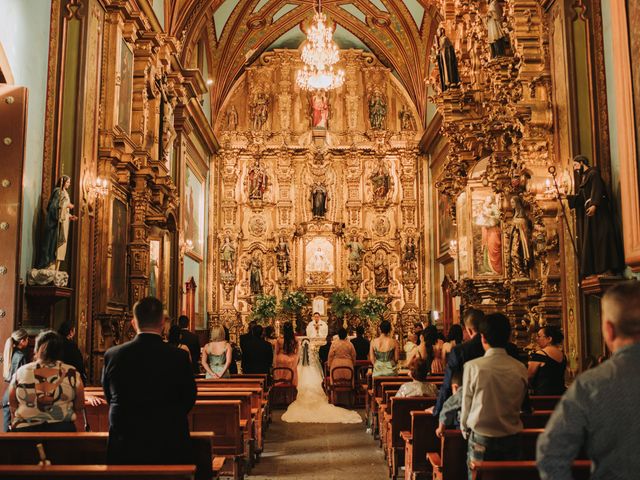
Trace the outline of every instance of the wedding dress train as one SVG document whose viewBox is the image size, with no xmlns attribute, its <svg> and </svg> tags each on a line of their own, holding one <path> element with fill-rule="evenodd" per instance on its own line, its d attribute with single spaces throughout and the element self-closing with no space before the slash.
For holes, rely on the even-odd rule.
<svg viewBox="0 0 640 480">
<path fill-rule="evenodd" d="M 287 410 L 282 417 L 283 421 L 289 423 L 362 423 L 362 418 L 357 412 L 335 406 L 329 403 L 326 395 L 322 388 L 323 379 L 317 352 L 313 351 L 306 355 L 309 361 L 304 361 L 305 355 L 301 355 L 298 367 L 298 392 L 296 400 L 290 404 Z"/>
</svg>

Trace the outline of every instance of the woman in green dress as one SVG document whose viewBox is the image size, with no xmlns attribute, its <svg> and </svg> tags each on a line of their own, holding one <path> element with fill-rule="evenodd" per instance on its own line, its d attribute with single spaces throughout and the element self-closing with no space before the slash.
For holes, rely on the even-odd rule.
<svg viewBox="0 0 640 480">
<path fill-rule="evenodd" d="M 382 376 L 391 376 L 397 374 L 397 366 L 399 358 L 399 346 L 397 341 L 391 335 L 391 323 L 385 320 L 380 323 L 380 335 L 371 342 L 370 349 L 369 358 L 373 365 L 373 377 Z"/>
<path fill-rule="evenodd" d="M 202 351 L 201 363 L 206 373 L 206 378 L 210 379 L 221 378 L 226 378 L 230 377 L 229 369 L 232 359 L 232 349 L 230 344 L 226 340 L 223 326 L 214 326 L 211 331 L 211 341 L 205 345 Z"/>
</svg>

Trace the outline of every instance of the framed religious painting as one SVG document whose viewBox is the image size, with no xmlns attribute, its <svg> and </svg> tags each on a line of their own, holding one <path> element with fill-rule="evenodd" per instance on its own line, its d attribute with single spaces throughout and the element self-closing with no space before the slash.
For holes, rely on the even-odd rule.
<svg viewBox="0 0 640 480">
<path fill-rule="evenodd" d="M 463 220 L 458 222 L 457 235 L 457 243 L 456 241 L 459 277 L 464 278 L 468 276 L 470 269 L 469 247 L 471 243 L 471 227 L 469 222 L 464 220 L 469 218 L 468 203 L 468 195 L 467 191 L 462 191 L 459 195 L 456 201 L 456 217 Z"/>
<path fill-rule="evenodd" d="M 334 247 L 332 243 L 328 238 L 322 237 L 315 237 L 308 241 L 305 248 L 305 283 L 308 285 L 332 285 L 335 283 L 334 276 Z"/>
<path fill-rule="evenodd" d="M 456 227 L 451 216 L 452 200 L 448 196 L 438 192 L 437 199 L 437 214 L 438 218 L 437 227 L 437 233 L 438 257 L 440 257 L 449 251 L 451 243 L 451 241 L 455 239 L 456 231 Z"/>
<path fill-rule="evenodd" d="M 488 188 L 481 187 L 470 190 L 470 213 L 472 260 L 471 264 L 473 277 L 502 277 L 504 273 L 503 237 L 501 217 L 500 196 Z"/>
<path fill-rule="evenodd" d="M 163 242 L 162 238 L 151 238 L 149 245 L 150 249 L 149 256 L 149 295 L 158 298 L 162 300 L 164 298 L 163 291 L 163 257 L 162 252 Z"/>
<path fill-rule="evenodd" d="M 118 99 L 118 121 L 117 125 L 126 133 L 130 133 L 131 129 L 131 111 L 133 88 L 133 64 L 134 58 L 133 51 L 125 40 L 121 39 L 119 66 L 119 73 L 120 81 Z"/>
<path fill-rule="evenodd" d="M 204 250 L 205 228 L 205 181 L 187 162 L 185 170 L 184 191 L 184 213 L 183 217 L 184 239 L 191 249 L 189 253 L 194 255 L 201 259 L 203 258 Z"/>
<path fill-rule="evenodd" d="M 128 282 L 127 274 L 128 210 L 127 204 L 119 198 L 114 197 L 112 203 L 111 228 L 111 239 L 110 241 L 111 249 L 109 284 L 109 298 L 111 303 L 122 304 L 127 304 L 128 300 L 128 294 L 127 290 Z"/>
</svg>

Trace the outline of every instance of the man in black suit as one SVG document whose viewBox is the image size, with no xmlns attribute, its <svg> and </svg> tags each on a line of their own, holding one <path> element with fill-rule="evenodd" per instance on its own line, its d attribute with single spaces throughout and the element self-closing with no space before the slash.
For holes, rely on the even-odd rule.
<svg viewBox="0 0 640 480">
<path fill-rule="evenodd" d="M 239 340 L 239 344 L 240 348 L 243 353 L 241 363 L 242 371 L 245 372 L 245 358 L 244 353 L 246 350 L 246 343 L 252 336 L 252 328 L 258 323 L 253 320 L 248 323 L 247 333 L 240 335 Z"/>
<path fill-rule="evenodd" d="M 440 389 L 436 403 L 433 409 L 433 415 L 438 417 L 444 403 L 452 394 L 452 378 L 455 373 L 462 375 L 465 362 L 484 356 L 485 351 L 482 345 L 481 336 L 479 333 L 479 325 L 484 316 L 483 312 L 477 309 L 469 308 L 464 315 L 464 325 L 470 340 L 455 346 L 447 356 L 447 363 L 444 374 L 443 383 Z M 514 358 L 519 359 L 517 347 L 512 342 L 506 345 L 506 352 Z"/>
<path fill-rule="evenodd" d="M 65 322 L 59 327 L 58 332 L 63 338 L 63 352 L 62 361 L 67 364 L 73 366 L 80 375 L 82 380 L 85 385 L 87 384 L 87 377 L 82 354 L 76 342 L 73 340 L 76 333 L 75 327 L 69 322 Z"/>
<path fill-rule="evenodd" d="M 367 360 L 368 358 L 370 347 L 370 343 L 368 339 L 364 337 L 365 328 L 361 325 L 356 328 L 356 338 L 352 339 L 351 342 L 353 344 L 356 351 L 356 360 Z"/>
<path fill-rule="evenodd" d="M 107 460 L 109 464 L 192 464 L 191 446 L 187 416 L 196 401 L 196 386 L 187 352 L 163 342 L 161 335 L 163 327 L 163 307 L 161 302 L 153 297 L 147 297 L 134 304 L 132 323 L 138 335 L 133 340 L 110 349 L 105 353 L 102 380 L 105 397 L 110 406 L 109 417 L 110 424 Z"/>
<path fill-rule="evenodd" d="M 181 335 L 180 340 L 182 344 L 186 345 L 189 350 L 193 372 L 195 374 L 200 373 L 200 355 L 201 349 L 199 337 L 188 329 L 190 321 L 188 317 L 182 314 L 178 319 L 178 325 L 181 330 Z"/>
<path fill-rule="evenodd" d="M 319 359 L 321 364 L 324 372 L 324 364 L 328 361 L 328 357 L 332 342 L 333 334 L 327 334 L 326 341 L 325 345 L 320 346 L 318 350 Z"/>
<path fill-rule="evenodd" d="M 250 336 L 245 339 L 242 349 L 242 373 L 254 373 L 269 374 L 273 361 L 273 346 L 262 338 L 263 327 L 255 323 L 252 327 Z"/>
</svg>

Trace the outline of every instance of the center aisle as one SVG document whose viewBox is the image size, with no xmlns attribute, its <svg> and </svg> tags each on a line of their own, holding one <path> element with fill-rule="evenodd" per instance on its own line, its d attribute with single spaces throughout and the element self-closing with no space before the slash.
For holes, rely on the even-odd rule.
<svg viewBox="0 0 640 480">
<path fill-rule="evenodd" d="M 371 436 L 365 432 L 364 424 L 306 424 L 281 422 L 282 410 L 273 412 L 273 420 L 266 435 L 265 446 L 260 461 L 254 468 L 247 480 L 271 480 L 290 479 L 313 480 L 340 480 L 364 477 L 368 480 L 388 480 L 388 473 L 383 453 Z"/>
</svg>

